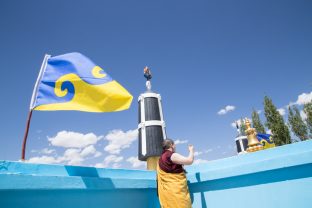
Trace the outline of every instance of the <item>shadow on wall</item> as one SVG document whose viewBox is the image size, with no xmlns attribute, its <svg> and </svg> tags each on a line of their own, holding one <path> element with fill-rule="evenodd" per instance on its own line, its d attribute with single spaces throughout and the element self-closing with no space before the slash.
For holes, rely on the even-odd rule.
<svg viewBox="0 0 312 208">
<path fill-rule="evenodd" d="M 157 195 L 155 188 L 142 188 L 138 189 L 126 188 L 116 188 L 110 178 L 104 178 L 100 177 L 98 172 L 96 168 L 91 167 L 87 167 L 65 166 L 67 172 L 69 176 L 76 176 L 81 178 L 84 183 L 87 190 L 81 190 L 61 191 L 61 195 L 64 199 L 62 200 L 67 202 L 68 204 L 74 196 L 75 200 L 74 204 L 76 208 L 95 207 L 93 208 L 102 207 L 111 207 L 122 208 L 126 207 L 147 208 L 158 208 L 160 207 Z M 64 206 L 65 202 L 63 202 L 62 207 L 67 207 L 69 206 Z M 73 207 L 72 203 L 69 207 Z M 67 195 L 70 197 L 63 197 Z"/>
<path fill-rule="evenodd" d="M 81 177 L 87 189 L 96 189 L 100 188 L 113 189 L 115 188 L 114 184 L 113 184 L 111 179 L 107 178 L 100 178 L 98 172 L 96 168 L 92 167 L 87 167 L 69 166 L 65 166 L 65 168 L 69 176 L 74 176 Z"/>
<path fill-rule="evenodd" d="M 206 200 L 204 194 L 205 191 L 198 191 L 200 192 L 201 206 L 203 208 L 207 208 Z M 197 180 L 198 183 L 201 183 L 202 182 L 200 178 L 200 173 L 196 173 L 195 176 Z M 193 205 L 194 199 L 194 192 L 191 192 L 191 190 L 190 190 L 191 200 Z M 189 188 L 191 184 L 188 181 L 188 183 Z"/>
</svg>

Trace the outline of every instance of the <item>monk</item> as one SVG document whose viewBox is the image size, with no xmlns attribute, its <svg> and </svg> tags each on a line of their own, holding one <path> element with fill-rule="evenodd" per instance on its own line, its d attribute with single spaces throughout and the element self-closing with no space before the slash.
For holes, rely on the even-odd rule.
<svg viewBox="0 0 312 208">
<path fill-rule="evenodd" d="M 194 147 L 190 144 L 188 148 L 190 153 L 187 158 L 175 152 L 176 151 L 176 147 L 172 139 L 167 139 L 163 141 L 163 152 L 160 157 L 157 169 L 157 180 L 158 192 L 160 203 L 162 208 L 192 208 L 189 190 L 187 185 L 186 172 L 183 167 L 183 165 L 191 165 L 194 160 Z"/>
</svg>

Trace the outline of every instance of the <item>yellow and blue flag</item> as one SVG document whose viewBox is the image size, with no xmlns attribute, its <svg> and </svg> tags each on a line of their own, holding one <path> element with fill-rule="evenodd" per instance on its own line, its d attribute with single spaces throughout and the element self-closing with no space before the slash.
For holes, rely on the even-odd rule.
<svg viewBox="0 0 312 208">
<path fill-rule="evenodd" d="M 131 94 L 116 81 L 111 78 L 103 69 L 95 64 L 87 57 L 79 53 L 70 53 L 53 57 L 46 56 L 41 68 L 40 72 L 33 94 L 30 108 L 34 110 L 50 111 L 61 110 L 72 110 L 92 112 L 108 112 L 125 110 L 129 108 L 133 98 Z"/>
<path fill-rule="evenodd" d="M 264 149 L 266 149 L 270 148 L 275 147 L 275 144 L 272 138 L 272 135 L 268 134 L 264 134 L 258 133 L 257 136 L 257 138 L 262 145 L 263 145 Z"/>
</svg>

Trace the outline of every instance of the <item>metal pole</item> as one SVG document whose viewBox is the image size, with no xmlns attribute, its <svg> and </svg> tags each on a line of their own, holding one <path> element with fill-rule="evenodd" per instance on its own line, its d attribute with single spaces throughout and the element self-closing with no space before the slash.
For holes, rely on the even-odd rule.
<svg viewBox="0 0 312 208">
<path fill-rule="evenodd" d="M 27 140 L 30 124 L 30 123 L 32 115 L 32 109 L 31 109 L 28 114 L 27 122 L 26 124 L 26 128 L 23 141 L 22 151 L 21 160 L 24 161 L 25 159 L 25 153 Z"/>
<path fill-rule="evenodd" d="M 39 74 L 36 81 L 35 86 L 33 91 L 31 100 L 29 110 L 26 126 L 26 128 L 23 141 L 22 148 L 21 160 L 24 161 L 25 159 L 25 155 L 27 139 L 29 130 L 32 113 L 34 106 L 38 90 L 39 83 L 41 80 L 44 73 L 44 71 L 46 67 L 48 59 L 52 56 L 47 54 L 46 54 L 43 61 L 40 69 Z"/>
<path fill-rule="evenodd" d="M 148 157 L 147 160 L 147 170 L 155 170 L 157 169 L 158 161 L 160 157 L 161 156 L 150 156 L 152 157 Z"/>
</svg>

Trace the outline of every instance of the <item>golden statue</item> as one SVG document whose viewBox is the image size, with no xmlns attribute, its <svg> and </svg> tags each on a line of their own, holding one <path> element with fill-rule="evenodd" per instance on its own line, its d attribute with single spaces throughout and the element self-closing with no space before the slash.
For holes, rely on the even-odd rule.
<svg viewBox="0 0 312 208">
<path fill-rule="evenodd" d="M 255 129 L 256 128 L 251 128 L 251 125 L 249 119 L 246 118 L 245 121 L 246 128 L 245 132 L 248 140 L 248 145 L 247 152 L 253 152 L 261 150 L 263 150 L 263 146 L 262 145 L 257 138 L 257 133 Z"/>
</svg>

